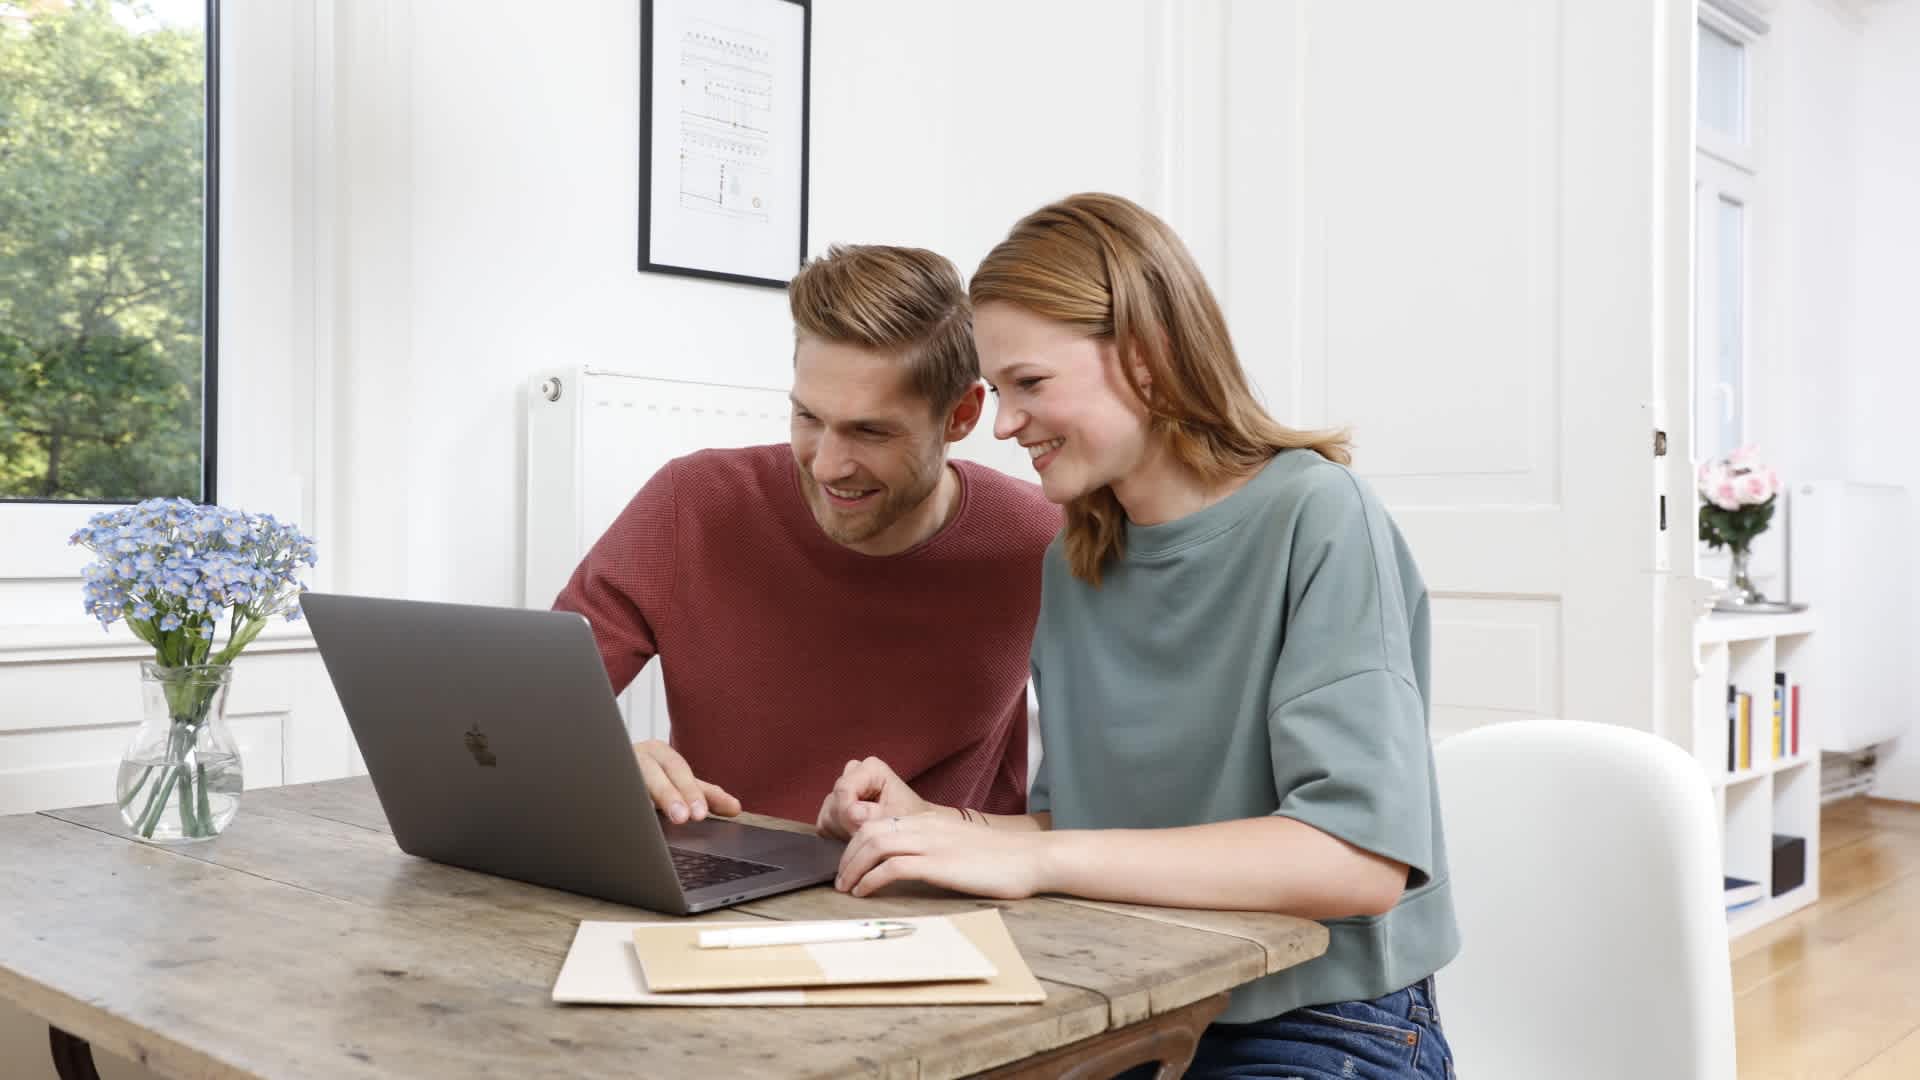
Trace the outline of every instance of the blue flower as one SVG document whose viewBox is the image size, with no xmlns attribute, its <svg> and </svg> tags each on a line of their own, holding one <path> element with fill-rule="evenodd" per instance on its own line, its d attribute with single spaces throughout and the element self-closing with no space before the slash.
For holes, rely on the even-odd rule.
<svg viewBox="0 0 1920 1080">
<path fill-rule="evenodd" d="M 82 604 L 86 612 L 107 627 L 121 618 L 158 619 L 163 632 L 184 630 L 210 642 L 223 609 L 234 606 L 239 626 L 279 613 L 298 619 L 299 567 L 317 565 L 312 539 L 270 515 L 253 515 L 223 507 L 199 505 L 183 498 L 160 498 L 100 512 L 69 536 L 69 543 L 91 549 L 97 557 L 83 569 Z"/>
</svg>

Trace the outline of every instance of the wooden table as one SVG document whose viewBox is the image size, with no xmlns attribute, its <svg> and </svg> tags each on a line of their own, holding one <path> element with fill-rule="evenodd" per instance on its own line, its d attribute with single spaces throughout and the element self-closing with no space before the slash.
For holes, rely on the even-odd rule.
<svg viewBox="0 0 1920 1080">
<path fill-rule="evenodd" d="M 0 995 L 50 1023 L 55 1064 L 64 1078 L 94 1077 L 90 1043 L 174 1077 L 417 1077 L 426 1076 L 951 1077 L 991 1070 L 1002 1076 L 1106 1075 L 1135 1062 L 1164 1059 L 1183 1069 L 1197 1034 L 1222 1007 L 1231 987 L 1319 956 L 1327 946 L 1324 926 L 1275 914 L 1174 910 L 1046 898 L 1001 903 L 924 890 L 862 901 L 819 887 L 701 917 L 797 919 L 934 914 L 994 905 L 1049 997 L 1042 1005 L 735 1009 L 557 1006 L 549 992 L 580 919 L 647 919 L 636 909 L 414 859 L 397 850 L 369 782 L 361 778 L 248 792 L 227 834 L 192 846 L 163 847 L 130 840 L 111 805 L 0 818 Z"/>
</svg>

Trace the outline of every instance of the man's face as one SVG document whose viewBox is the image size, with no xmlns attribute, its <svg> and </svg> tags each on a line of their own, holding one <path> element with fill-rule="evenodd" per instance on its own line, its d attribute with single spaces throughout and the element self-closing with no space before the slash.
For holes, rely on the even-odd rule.
<svg viewBox="0 0 1920 1080">
<path fill-rule="evenodd" d="M 806 501 L 820 527 L 830 538 L 850 548 L 875 552 L 895 550 L 895 534 L 913 530 L 913 514 L 938 487 L 945 461 L 945 420 L 908 386 L 904 367 L 895 356 L 857 346 L 814 341 L 803 337 L 796 348 L 790 439 Z"/>
</svg>

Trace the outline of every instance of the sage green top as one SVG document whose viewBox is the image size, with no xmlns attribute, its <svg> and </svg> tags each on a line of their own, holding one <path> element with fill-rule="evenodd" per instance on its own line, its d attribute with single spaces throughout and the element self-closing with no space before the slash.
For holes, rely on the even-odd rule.
<svg viewBox="0 0 1920 1080">
<path fill-rule="evenodd" d="M 1404 541 L 1376 496 L 1351 471 L 1308 450 L 1283 451 L 1237 491 L 1213 505 L 1171 523 L 1126 527 L 1124 555 L 1108 565 L 1097 588 L 1071 576 L 1060 537 L 1047 551 L 1033 655 L 1043 753 L 1028 806 L 1062 829 L 1167 828 L 1278 814 L 1410 866 L 1408 889 L 1385 915 L 1329 920 L 1329 949 L 1320 958 L 1240 987 L 1220 1021 L 1249 1023 L 1306 1005 L 1375 998 L 1418 981 L 1447 963 L 1458 950 L 1429 734 L 1429 619 L 1426 589 Z"/>
</svg>

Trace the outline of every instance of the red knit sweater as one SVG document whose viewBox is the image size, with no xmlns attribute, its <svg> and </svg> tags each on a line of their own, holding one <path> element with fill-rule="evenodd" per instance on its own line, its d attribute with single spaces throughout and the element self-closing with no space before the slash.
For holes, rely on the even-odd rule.
<svg viewBox="0 0 1920 1080">
<path fill-rule="evenodd" d="M 941 532 L 908 552 L 882 558 L 855 553 L 823 535 L 801 496 L 788 445 L 699 452 L 673 461 L 650 480 L 592 548 L 554 604 L 588 617 L 616 694 L 656 655 L 662 659 L 673 743 L 698 775 L 738 796 L 748 810 L 811 822 L 848 760 L 878 755 L 927 800 L 1003 813 L 1023 812 L 1026 786 L 1026 686 L 1044 550 L 1060 527 L 1060 512 L 1033 486 L 971 462 L 954 461 L 961 480 L 959 508 Z"/>
</svg>

